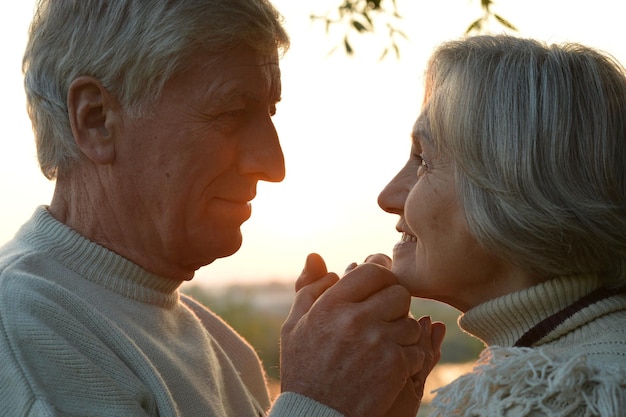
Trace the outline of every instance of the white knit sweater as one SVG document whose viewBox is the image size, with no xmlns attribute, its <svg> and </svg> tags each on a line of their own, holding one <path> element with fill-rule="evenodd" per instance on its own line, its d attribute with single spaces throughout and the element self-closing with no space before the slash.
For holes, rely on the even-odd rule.
<svg viewBox="0 0 626 417">
<path fill-rule="evenodd" d="M 530 347 L 513 347 L 516 341 L 526 332 L 538 323 L 575 302 L 599 287 L 599 280 L 594 277 L 571 277 L 552 280 L 531 288 L 489 301 L 470 310 L 459 318 L 461 328 L 484 341 L 487 346 L 473 371 L 439 390 L 432 406 L 434 410 L 433 417 L 465 416 L 470 417 L 589 417 L 593 416 L 610 417 L 626 416 L 626 295 L 614 295 L 596 302 L 570 315 L 561 323 Z"/>
<path fill-rule="evenodd" d="M 86 239 L 52 218 L 45 208 L 40 207 L 12 240 L 0 250 L 0 416 L 127 416 L 181 417 L 186 416 L 256 417 L 268 414 L 270 403 L 262 367 L 253 349 L 213 313 L 177 291 L 181 283 L 149 273 L 133 263 Z M 294 416 L 338 417 L 339 413 L 303 396 L 287 393 L 282 394 L 269 412 L 271 417 Z"/>
</svg>

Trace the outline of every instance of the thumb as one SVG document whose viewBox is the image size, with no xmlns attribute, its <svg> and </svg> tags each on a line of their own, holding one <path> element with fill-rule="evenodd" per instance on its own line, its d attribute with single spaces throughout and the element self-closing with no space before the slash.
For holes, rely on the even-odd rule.
<svg viewBox="0 0 626 417">
<path fill-rule="evenodd" d="M 307 256 L 304 268 L 297 280 L 296 279 L 295 288 L 296 292 L 300 291 L 304 287 L 320 279 L 328 273 L 326 265 L 322 257 L 316 253 L 312 253 Z"/>
<path fill-rule="evenodd" d="M 296 295 L 289 314 L 285 324 L 289 323 L 293 324 L 308 312 L 312 306 L 321 295 L 338 281 L 339 277 L 334 273 L 328 273 L 324 260 L 320 255 L 313 253 L 307 257 L 304 269 L 296 281 Z"/>
</svg>

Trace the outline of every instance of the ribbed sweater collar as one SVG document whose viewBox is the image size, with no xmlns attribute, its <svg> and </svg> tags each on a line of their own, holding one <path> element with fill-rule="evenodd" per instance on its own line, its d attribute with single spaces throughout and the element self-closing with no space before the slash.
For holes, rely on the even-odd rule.
<svg viewBox="0 0 626 417">
<path fill-rule="evenodd" d="M 179 294 L 178 289 L 183 282 L 163 277 L 150 273 L 136 264 L 104 247 L 89 240 L 54 218 L 45 207 L 41 206 L 37 208 L 32 218 L 19 230 L 18 235 L 37 251 L 43 252 L 77 274 L 90 281 L 129 298 L 143 302 L 162 306 L 168 308 L 173 307 L 178 301 Z"/>
<path fill-rule="evenodd" d="M 509 294 L 483 303 L 469 310 L 459 318 L 459 325 L 462 329 L 480 339 L 488 346 L 496 346 L 511 347 L 526 332 L 543 319 L 563 309 L 601 286 L 598 278 L 594 276 L 579 276 L 553 279 L 527 289 Z"/>
</svg>

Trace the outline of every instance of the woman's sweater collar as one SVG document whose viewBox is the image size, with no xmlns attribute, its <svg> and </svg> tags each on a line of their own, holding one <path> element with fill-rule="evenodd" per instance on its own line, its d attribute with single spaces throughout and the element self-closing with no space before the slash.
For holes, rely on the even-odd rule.
<svg viewBox="0 0 626 417">
<path fill-rule="evenodd" d="M 53 217 L 43 205 L 37 209 L 30 222 L 21 231 L 25 239 L 38 250 L 45 252 L 62 264 L 88 280 L 127 297 L 143 302 L 160 305 L 167 308 L 172 307 L 178 302 L 178 289 L 183 281 L 178 281 L 156 275 L 145 270 L 138 265 L 106 248 L 87 239 Z"/>
<path fill-rule="evenodd" d="M 601 286 L 598 278 L 594 276 L 580 276 L 578 277 L 566 277 L 553 279 L 521 291 L 516 292 L 488 301 L 469 310 L 459 318 L 459 325 L 462 329 L 480 339 L 488 346 L 494 345 L 508 347 L 512 346 L 527 331 L 545 318 L 563 309 Z"/>
</svg>

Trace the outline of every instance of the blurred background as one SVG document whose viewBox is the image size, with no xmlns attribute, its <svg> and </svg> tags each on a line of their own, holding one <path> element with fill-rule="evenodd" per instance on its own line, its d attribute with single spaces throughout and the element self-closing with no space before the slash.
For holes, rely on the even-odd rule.
<svg viewBox="0 0 626 417">
<path fill-rule="evenodd" d="M 282 59 L 283 95 L 275 120 L 286 158 L 287 176 L 281 184 L 260 184 L 251 219 L 243 225 L 244 244 L 237 254 L 200 269 L 193 281 L 182 287 L 218 312 L 258 349 L 271 377 L 278 377 L 278 333 L 292 299 L 292 286 L 309 252 L 318 252 L 325 258 L 330 270 L 341 271 L 352 261 L 359 262 L 373 252 L 389 253 L 399 236 L 395 231 L 396 217 L 382 212 L 375 203 L 378 193 L 408 158 L 411 126 L 418 113 L 422 95 L 422 74 L 429 54 L 438 43 L 470 33 L 506 32 L 551 42 L 576 41 L 608 51 L 624 63 L 626 59 L 623 18 L 618 2 L 611 0 L 584 1 L 580 0 L 376 0 L 273 0 L 292 38 L 292 47 Z M 10 239 L 21 224 L 29 218 L 37 205 L 49 203 L 54 184 L 46 180 L 38 169 L 30 123 L 26 114 L 21 71 L 21 58 L 35 0 L 24 0 L 4 3 L 0 21 L 1 82 L 0 120 L 3 130 L 0 141 L 0 245 Z M 449 325 L 442 360 L 431 380 L 431 388 L 447 382 L 469 367 L 483 345 L 459 331 L 456 326 L 457 311 L 438 303 L 414 300 L 415 315 L 427 314 Z"/>
</svg>

